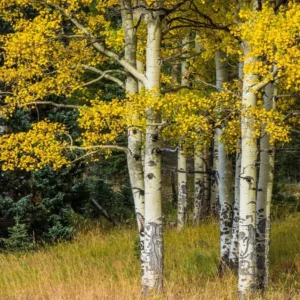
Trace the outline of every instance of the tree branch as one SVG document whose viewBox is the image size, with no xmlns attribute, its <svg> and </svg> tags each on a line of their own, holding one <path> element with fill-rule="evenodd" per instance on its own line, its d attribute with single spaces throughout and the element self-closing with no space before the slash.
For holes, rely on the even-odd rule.
<svg viewBox="0 0 300 300">
<path fill-rule="evenodd" d="M 118 84 L 121 88 L 125 89 L 125 85 L 124 82 L 117 78 L 113 76 L 109 75 L 109 73 L 118 72 L 123 73 L 123 71 L 117 70 L 110 70 L 102 71 L 94 67 L 88 66 L 83 64 L 82 66 L 85 70 L 89 70 L 101 75 L 101 76 L 82 85 L 82 87 L 84 87 L 92 84 L 99 81 L 103 78 L 105 78 Z"/>
<path fill-rule="evenodd" d="M 252 88 L 253 92 L 255 92 L 259 91 L 264 88 L 271 82 L 273 81 L 273 79 L 269 79 L 268 78 L 264 79 L 264 80 L 257 84 Z M 275 65 L 271 74 L 271 75 L 273 78 L 277 75 L 278 71 L 278 67 Z"/>
<path fill-rule="evenodd" d="M 62 104 L 57 103 L 50 101 L 37 101 L 33 102 L 30 102 L 26 103 L 26 106 L 39 105 L 50 105 L 61 108 L 80 109 L 78 108 L 82 107 L 80 105 L 76 105 Z"/>
<path fill-rule="evenodd" d="M 104 208 L 103 209 L 95 199 L 91 199 L 91 201 L 94 205 L 106 219 L 110 222 L 115 226 L 119 225 L 118 224 L 118 222 L 114 219 L 110 217 Z"/>
<path fill-rule="evenodd" d="M 66 17 L 80 30 L 90 39 L 92 44 L 99 52 L 116 61 L 117 62 L 121 65 L 138 80 L 145 84 L 146 83 L 146 79 L 145 75 L 141 73 L 124 59 L 125 58 L 122 58 L 116 53 L 111 50 L 107 49 L 105 45 L 97 40 L 96 37 L 91 34 L 88 29 L 77 20 L 69 14 L 61 7 L 58 5 L 51 3 L 44 2 L 45 5 L 49 5 L 54 8 L 60 12 Z"/>
<path fill-rule="evenodd" d="M 82 147 L 80 146 L 75 146 L 71 145 L 66 147 L 65 148 L 73 150 L 91 150 L 95 149 L 104 150 L 106 149 L 117 150 L 125 152 L 127 154 L 128 154 L 128 150 L 127 148 L 115 145 L 98 145 Z"/>
</svg>

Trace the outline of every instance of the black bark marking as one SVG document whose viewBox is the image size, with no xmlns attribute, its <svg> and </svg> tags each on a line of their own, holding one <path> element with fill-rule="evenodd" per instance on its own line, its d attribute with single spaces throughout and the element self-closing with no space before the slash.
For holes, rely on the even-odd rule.
<svg viewBox="0 0 300 300">
<path fill-rule="evenodd" d="M 139 160 L 141 156 L 137 154 L 134 154 L 133 157 L 137 162 Z"/>
<path fill-rule="evenodd" d="M 182 194 L 186 196 L 187 192 L 187 187 L 186 182 L 182 181 L 180 186 L 181 188 Z"/>
<path fill-rule="evenodd" d="M 147 173 L 147 178 L 151 180 L 154 178 L 156 178 L 154 174 L 153 173 L 149 173 L 148 175 Z"/>
<path fill-rule="evenodd" d="M 241 176 L 239 177 L 245 180 L 249 183 L 250 183 L 254 182 L 254 178 L 250 176 L 247 176 L 243 177 Z"/>
<path fill-rule="evenodd" d="M 150 263 L 151 269 L 158 271 L 162 269 L 163 265 L 163 261 L 162 248 L 163 247 L 161 238 L 162 236 L 162 225 L 160 224 L 152 223 L 152 222 L 148 224 L 148 230 L 147 228 L 148 233 L 150 230 L 150 241 L 151 239 L 150 246 L 150 254 L 149 252 Z"/>
<path fill-rule="evenodd" d="M 141 252 L 144 251 L 144 243 L 143 238 L 145 233 L 144 228 L 144 216 L 140 213 L 136 213 L 137 220 L 138 224 L 140 239 L 140 246 Z"/>
<path fill-rule="evenodd" d="M 158 138 L 158 134 L 152 134 L 151 136 L 152 142 L 155 142 L 153 143 L 157 142 L 159 137 Z"/>
<path fill-rule="evenodd" d="M 266 230 L 266 219 L 264 219 L 266 218 L 262 219 L 258 222 L 257 227 L 258 231 L 263 234 L 265 234 Z"/>
<path fill-rule="evenodd" d="M 243 245 L 244 246 L 240 248 L 246 249 L 242 253 L 240 250 L 240 259 L 244 261 L 246 261 L 247 258 L 251 260 L 254 258 L 252 256 L 256 253 L 254 252 L 247 253 L 249 252 L 250 245 L 254 249 L 256 241 L 256 232 L 255 227 L 251 224 L 248 225 L 243 225 L 241 226 L 247 227 L 246 233 L 247 231 L 248 235 L 244 232 L 243 231 L 239 233 L 239 240 Z M 245 268 L 245 264 L 243 265 L 240 266 L 244 268 Z M 249 264 L 251 263 L 249 262 L 248 262 Z"/>
<path fill-rule="evenodd" d="M 255 271 L 254 269 L 256 268 L 250 266 L 250 262 L 247 260 L 240 260 L 239 265 L 239 273 L 242 275 L 254 275 Z M 247 279 L 242 279 L 242 281 L 244 281 Z"/>
<path fill-rule="evenodd" d="M 153 167 L 157 165 L 155 161 L 152 160 L 148 162 L 148 165 L 149 167 Z"/>
</svg>

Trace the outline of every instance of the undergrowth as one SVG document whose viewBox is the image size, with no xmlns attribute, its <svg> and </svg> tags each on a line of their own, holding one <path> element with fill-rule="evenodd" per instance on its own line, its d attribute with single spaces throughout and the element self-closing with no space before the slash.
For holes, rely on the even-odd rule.
<svg viewBox="0 0 300 300">
<path fill-rule="evenodd" d="M 141 299 L 140 274 L 140 267 L 139 262 L 134 253 L 134 244 L 137 234 L 134 229 L 119 229 L 107 230 L 98 226 L 81 234 L 72 242 L 66 242 L 39 250 L 34 252 L 0 255 L 0 299 L 71 299 L 90 300 L 97 299 Z M 167 229 L 165 233 L 165 285 L 164 294 L 156 296 L 150 299 L 201 299 L 237 299 L 237 277 L 233 274 L 227 274 L 221 278 L 217 277 L 219 242 L 218 224 L 212 221 L 195 228 L 188 228 L 183 232 L 178 233 L 175 229 Z M 271 259 L 271 280 L 269 293 L 262 298 L 255 295 L 254 299 L 300 299 L 300 214 L 273 223 L 270 261 Z"/>
</svg>

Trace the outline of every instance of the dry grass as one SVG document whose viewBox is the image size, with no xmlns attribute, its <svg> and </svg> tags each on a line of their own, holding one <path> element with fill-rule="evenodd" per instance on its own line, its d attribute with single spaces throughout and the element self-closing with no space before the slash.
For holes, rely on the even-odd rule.
<svg viewBox="0 0 300 300">
<path fill-rule="evenodd" d="M 0 299 L 26 299 L 30 300 L 41 299 L 78 299 L 82 300 L 97 299 L 140 299 L 139 261 L 134 255 L 134 241 L 136 234 L 134 229 L 105 231 L 95 227 L 92 231 L 80 235 L 73 243 L 64 243 L 32 253 L 13 255 L 0 255 L 0 266 L 2 271 L 0 275 Z M 163 295 L 153 297 L 153 299 L 198 299 L 236 299 L 236 290 L 237 280 L 233 274 L 228 274 L 221 279 L 216 276 L 218 257 L 218 225 L 212 222 L 195 228 L 187 228 L 183 233 L 178 233 L 174 230 L 167 230 L 165 236 L 165 290 Z M 261 299 L 300 299 L 300 215 L 295 215 L 279 223 L 274 223 L 272 235 L 271 254 L 271 279 L 270 292 Z M 256 295 L 255 299 L 261 298 Z"/>
</svg>

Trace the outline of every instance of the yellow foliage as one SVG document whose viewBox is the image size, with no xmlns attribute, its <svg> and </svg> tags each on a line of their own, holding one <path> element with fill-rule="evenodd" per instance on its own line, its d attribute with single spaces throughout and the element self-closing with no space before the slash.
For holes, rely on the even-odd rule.
<svg viewBox="0 0 300 300">
<path fill-rule="evenodd" d="M 66 129 L 63 125 L 56 123 L 52 123 L 46 120 L 47 121 L 42 121 L 33 125 L 31 130 L 14 134 L 6 134 L 0 137 L 0 161 L 3 162 L 2 168 L 4 171 L 8 170 L 12 170 L 16 168 L 23 169 L 27 171 L 36 170 L 46 166 L 51 166 L 55 169 L 58 169 L 65 165 L 69 165 L 69 161 L 63 154 L 63 150 L 67 143 L 63 141 L 62 136 L 66 133 Z"/>
<path fill-rule="evenodd" d="M 267 3 L 263 6 L 262 11 L 254 11 L 250 9 L 245 9 L 240 12 L 240 16 L 243 22 L 239 33 L 242 39 L 247 41 L 251 47 L 251 51 L 246 56 L 251 57 L 263 58 L 246 65 L 244 71 L 247 73 L 258 73 L 260 78 L 266 78 L 270 77 L 270 66 L 275 65 L 278 67 L 278 76 L 280 80 L 285 82 L 286 88 L 291 88 L 298 89 L 300 85 L 300 74 L 298 64 L 300 57 L 299 35 L 300 27 L 300 4 L 291 0 L 287 8 L 283 8 L 276 14 L 274 13 L 273 8 Z"/>
</svg>

